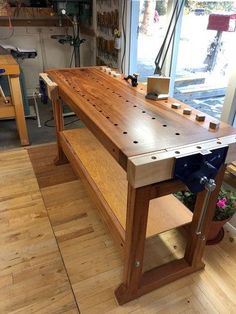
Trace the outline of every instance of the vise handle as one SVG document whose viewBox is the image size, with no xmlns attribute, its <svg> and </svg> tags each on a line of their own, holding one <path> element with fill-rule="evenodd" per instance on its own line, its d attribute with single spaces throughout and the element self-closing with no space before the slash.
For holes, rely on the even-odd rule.
<svg viewBox="0 0 236 314">
<path fill-rule="evenodd" d="M 196 235 L 202 237 L 202 240 L 205 240 L 205 236 L 203 233 L 203 229 L 205 218 L 207 214 L 209 202 L 211 194 L 215 189 L 216 188 L 216 184 L 214 179 L 208 179 L 207 177 L 203 177 L 201 178 L 200 179 L 200 184 L 204 184 L 204 186 L 207 192 L 204 200 L 203 205 L 198 223 L 196 231 Z"/>
</svg>

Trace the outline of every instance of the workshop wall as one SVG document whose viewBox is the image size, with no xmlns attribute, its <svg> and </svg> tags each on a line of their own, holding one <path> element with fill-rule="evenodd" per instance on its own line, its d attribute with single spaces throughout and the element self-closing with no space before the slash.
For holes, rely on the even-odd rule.
<svg viewBox="0 0 236 314">
<path fill-rule="evenodd" d="M 11 45 L 26 49 L 33 48 L 37 50 L 38 56 L 34 59 L 19 60 L 19 64 L 21 65 L 25 75 L 27 92 L 28 94 L 32 94 L 38 86 L 39 77 L 39 73 L 48 68 L 56 68 L 69 67 L 71 61 L 72 49 L 69 45 L 65 45 L 59 44 L 57 40 L 51 39 L 51 35 L 66 34 L 67 29 L 63 27 L 15 27 L 13 33 L 9 28 L 1 27 L 0 30 L 0 44 Z M 81 66 L 86 66 L 93 65 L 92 52 L 94 50 L 91 39 L 90 37 L 81 35 L 81 38 L 85 38 L 86 42 L 81 47 Z"/>
<path fill-rule="evenodd" d="M 104 64 L 115 68 L 119 67 L 120 56 L 121 44 L 121 33 L 120 29 L 121 19 L 121 3 L 117 0 L 111 0 L 107 1 L 101 0 L 96 0 L 96 10 L 95 14 L 96 18 L 96 26 L 95 24 L 96 32 L 96 64 L 100 65 Z M 113 34 L 116 33 L 116 35 Z"/>
</svg>

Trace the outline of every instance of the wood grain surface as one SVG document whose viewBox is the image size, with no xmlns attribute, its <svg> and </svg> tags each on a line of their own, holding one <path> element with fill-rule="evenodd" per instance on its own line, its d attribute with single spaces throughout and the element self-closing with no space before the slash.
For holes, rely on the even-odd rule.
<svg viewBox="0 0 236 314">
<path fill-rule="evenodd" d="M 20 68 L 18 64 L 14 58 L 10 55 L 0 55 L 0 69 L 2 69 L 6 72 L 0 74 L 3 75 L 7 75 L 8 77 L 10 91 L 11 97 L 8 98 L 9 102 L 8 104 L 4 104 L 6 103 L 0 99 L 0 117 L 3 118 L 15 117 L 18 131 L 21 143 L 21 145 L 29 145 L 29 141 L 26 123 L 24 114 L 24 110 L 21 89 L 20 82 L 19 80 Z"/>
<path fill-rule="evenodd" d="M 24 145 L 29 145 L 29 141 L 27 127 L 24 113 L 24 109 L 22 95 L 20 83 L 19 76 L 11 75 L 9 75 L 9 84 L 11 95 L 11 99 L 12 103 L 14 106 L 16 123 L 22 147 Z"/>
<path fill-rule="evenodd" d="M 20 73 L 19 65 L 18 64 L 12 56 L 13 55 L 0 55 L 0 67 L 1 69 L 5 69 L 5 72 L 2 74 L 0 75 L 19 75 Z"/>
<path fill-rule="evenodd" d="M 72 170 L 71 166 L 67 163 L 59 167 L 55 165 L 54 160 L 57 154 L 57 148 L 56 144 L 44 145 L 45 144 L 41 145 L 35 146 L 28 150 L 29 156 L 32 163 L 35 174 L 37 177 L 39 187 L 42 188 L 58 184 L 67 182 L 72 181 L 76 179 L 76 177 Z"/>
<path fill-rule="evenodd" d="M 117 305 L 113 291 L 120 284 L 122 277 L 122 258 L 117 247 L 101 221 L 96 208 L 88 196 L 81 180 L 75 180 L 46 187 L 41 190 L 56 238 L 59 240 L 59 244 L 66 268 L 68 272 L 73 289 L 82 314 L 95 314 L 99 313 L 114 314 L 131 314 L 182 313 L 186 314 L 205 313 L 213 314 L 222 313 L 234 313 L 236 304 L 235 286 L 236 282 L 236 252 L 235 237 L 227 232 L 222 242 L 215 246 L 206 246 L 204 261 L 206 265 L 205 272 L 198 272 L 171 283 L 122 306 Z M 144 267 L 147 270 L 177 258 L 182 258 L 186 242 L 186 238 L 183 233 L 175 229 L 151 238 L 146 241 Z M 49 162 L 45 151 L 45 162 Z M 32 159 L 37 165 L 37 158 Z M 52 150 L 49 144 L 48 153 Z M 41 162 L 43 157 L 41 156 L 39 161 Z"/>
<path fill-rule="evenodd" d="M 77 307 L 79 306 L 82 314 L 95 314 L 99 313 L 114 314 L 195 313 L 235 313 L 236 299 L 235 289 L 236 281 L 236 254 L 235 235 L 226 232 L 224 239 L 221 243 L 215 246 L 207 246 L 205 253 L 206 270 L 183 278 L 145 295 L 123 306 L 119 306 L 115 299 L 113 291 L 121 283 L 122 265 L 122 258 L 109 233 L 104 226 L 99 217 L 95 206 L 88 196 L 80 179 L 63 183 L 63 179 L 71 176 L 71 169 L 60 166 L 58 171 L 61 175 L 61 179 L 51 181 L 51 185 L 39 190 L 27 153 L 19 150 L 0 153 L 0 168 L 1 172 L 0 193 L 0 227 L 1 231 L 0 240 L 1 255 L 0 262 L 0 314 L 23 313 L 51 313 L 78 313 Z M 144 266 L 146 270 L 183 256 L 185 241 L 184 233 L 174 229 L 158 236 L 150 238 L 146 242 Z M 32 162 L 40 183 L 48 169 L 48 164 L 52 164 L 55 156 L 51 153 L 55 146 L 48 145 L 40 152 L 39 148 L 32 151 Z M 71 285 L 77 302 L 75 302 L 72 294 Z M 61 254 L 59 253 L 55 238 L 58 242 Z M 70 283 L 66 278 L 65 270 L 68 274 Z M 41 192 L 45 203 L 42 202 Z"/>
<path fill-rule="evenodd" d="M 86 171 L 87 180 L 90 182 L 92 180 L 98 195 L 102 195 L 110 209 L 118 220 L 124 231 L 126 228 L 126 217 L 127 199 L 128 183 L 125 171 L 121 168 L 107 151 L 103 147 L 87 128 L 83 128 L 81 129 L 76 129 L 63 131 L 63 135 L 67 142 L 73 149 L 75 156 L 79 156 L 80 161 Z M 146 237 L 150 237 L 168 230 L 190 223 L 192 219 L 192 213 L 178 200 L 172 195 L 172 194 L 150 200 L 150 203 Z M 179 215 L 172 214 L 177 212 Z M 71 162 L 72 168 L 73 166 L 73 162 Z M 77 164 L 74 168 L 78 168 Z"/>
<path fill-rule="evenodd" d="M 19 313 L 25 314 L 32 313 L 78 313 L 79 311 L 73 295 L 70 283 L 54 235 L 41 195 L 39 188 L 28 154 L 26 150 L 13 150 L 0 153 L 0 171 L 1 175 L 0 182 L 0 268 L 0 314 Z"/>
<path fill-rule="evenodd" d="M 208 140 L 236 133 L 235 129 L 222 122 L 218 130 L 209 130 L 209 124 L 213 117 L 207 116 L 204 122 L 199 122 L 195 120 L 196 115 L 201 112 L 193 110 L 191 116 L 183 115 L 183 109 L 190 107 L 184 104 L 178 109 L 172 109 L 173 98 L 166 101 L 154 101 L 145 99 L 145 91 L 133 88 L 121 78 L 115 78 L 108 74 L 103 72 L 99 67 L 92 68 L 67 69 L 51 70 L 47 71 L 49 76 L 59 87 L 59 94 L 65 102 L 69 104 L 101 142 L 104 144 L 109 151 L 119 162 L 124 167 L 126 167 L 127 157 L 143 154 L 150 152 L 192 144 L 196 142 Z"/>
</svg>

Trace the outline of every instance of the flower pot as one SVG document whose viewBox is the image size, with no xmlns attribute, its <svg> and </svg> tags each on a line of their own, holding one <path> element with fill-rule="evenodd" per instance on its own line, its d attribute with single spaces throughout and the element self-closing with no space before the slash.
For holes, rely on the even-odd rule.
<svg viewBox="0 0 236 314">
<path fill-rule="evenodd" d="M 213 245 L 218 243 L 223 239 L 224 235 L 224 231 L 223 227 L 226 222 L 230 220 L 230 218 L 227 218 L 227 219 L 220 221 L 212 221 L 211 224 L 206 244 L 209 245 Z"/>
<path fill-rule="evenodd" d="M 120 50 L 121 48 L 121 38 L 120 37 L 116 37 L 114 43 L 114 47 L 115 49 Z"/>
</svg>

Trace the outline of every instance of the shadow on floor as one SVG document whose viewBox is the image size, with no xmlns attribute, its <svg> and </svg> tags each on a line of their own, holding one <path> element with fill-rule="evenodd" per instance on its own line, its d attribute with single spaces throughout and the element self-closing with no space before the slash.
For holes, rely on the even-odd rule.
<svg viewBox="0 0 236 314">
<path fill-rule="evenodd" d="M 54 123 L 51 104 L 44 104 L 40 102 L 38 104 L 39 108 L 39 112 L 42 126 L 41 128 L 38 127 L 37 120 L 33 118 L 27 118 L 26 120 L 30 142 L 31 145 L 35 145 L 47 143 L 56 141 Z M 8 120 L 0 120 L 0 150 L 21 147 L 20 142 L 16 126 L 16 123 L 14 119 Z M 82 121 L 79 121 L 77 117 L 74 115 L 65 117 L 65 128 L 83 127 Z"/>
</svg>

